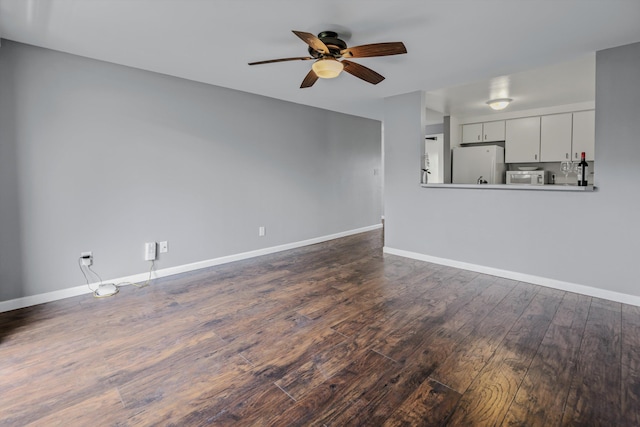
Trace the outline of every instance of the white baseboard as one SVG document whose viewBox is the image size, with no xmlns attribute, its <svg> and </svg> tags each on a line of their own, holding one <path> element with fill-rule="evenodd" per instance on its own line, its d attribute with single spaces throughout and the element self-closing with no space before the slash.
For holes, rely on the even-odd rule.
<svg viewBox="0 0 640 427">
<path fill-rule="evenodd" d="M 640 306 L 640 297 L 636 296 L 573 283 L 517 272 L 489 267 L 443 258 L 387 247 L 385 245 L 383 252 L 389 254 L 433 263 L 505 278 L 529 283 L 580 294 L 636 306 Z"/>
<path fill-rule="evenodd" d="M 222 257 L 183 265 L 156 270 L 152 273 L 152 278 L 159 278 L 178 274 L 209 267 L 283 251 L 310 245 L 382 228 L 382 223 L 369 226 L 291 243 Z M 5 301 L 0 301 L 0 312 L 4 312 L 84 294 L 92 293 L 87 285 L 83 285 L 35 295 L 23 297 Z M 122 286 L 146 281 L 149 276 L 148 272 L 118 278 L 103 280 L 104 283 L 113 283 Z M 95 289 L 99 283 L 93 283 L 89 286 Z"/>
</svg>

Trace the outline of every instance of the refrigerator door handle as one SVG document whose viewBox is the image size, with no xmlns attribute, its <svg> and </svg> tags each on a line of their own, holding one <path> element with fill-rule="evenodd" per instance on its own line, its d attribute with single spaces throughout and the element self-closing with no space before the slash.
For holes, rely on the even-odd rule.
<svg viewBox="0 0 640 427">
<path fill-rule="evenodd" d="M 490 184 L 495 184 L 496 164 L 496 160 L 494 155 L 492 158 L 491 165 L 490 180 Z"/>
</svg>

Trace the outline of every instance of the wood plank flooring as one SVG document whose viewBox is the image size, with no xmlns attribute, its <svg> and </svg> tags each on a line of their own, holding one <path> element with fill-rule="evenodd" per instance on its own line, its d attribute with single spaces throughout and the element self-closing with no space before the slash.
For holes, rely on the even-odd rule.
<svg viewBox="0 0 640 427">
<path fill-rule="evenodd" d="M 389 255 L 382 255 L 382 231 L 374 231 L 281 253 L 156 280 L 147 288 L 124 287 L 116 297 L 99 299 L 86 295 L 0 314 L 0 425 L 137 426 L 155 425 L 374 426 L 488 425 L 549 426 L 563 425 L 640 426 L 640 308 L 528 284 Z"/>
</svg>

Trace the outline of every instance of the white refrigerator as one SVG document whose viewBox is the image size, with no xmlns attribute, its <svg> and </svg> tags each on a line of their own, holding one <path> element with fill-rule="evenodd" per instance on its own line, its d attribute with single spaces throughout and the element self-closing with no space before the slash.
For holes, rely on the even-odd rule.
<svg viewBox="0 0 640 427">
<path fill-rule="evenodd" d="M 452 159 L 453 167 L 452 184 L 504 184 L 505 178 L 506 166 L 504 160 L 504 148 L 496 145 L 479 145 L 477 146 L 470 146 L 454 147 Z"/>
</svg>

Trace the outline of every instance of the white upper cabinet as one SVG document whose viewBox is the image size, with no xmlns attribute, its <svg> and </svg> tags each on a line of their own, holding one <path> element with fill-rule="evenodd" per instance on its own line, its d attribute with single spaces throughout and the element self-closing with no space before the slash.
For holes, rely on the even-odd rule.
<svg viewBox="0 0 640 427">
<path fill-rule="evenodd" d="M 594 161 L 595 141 L 595 110 L 588 110 L 579 112 L 554 114 L 480 123 L 462 125 L 462 143 L 473 143 L 505 141 L 505 163 L 538 163 L 542 162 L 579 161 L 582 152 L 586 152 L 586 161 Z"/>
<path fill-rule="evenodd" d="M 539 117 L 531 117 L 508 120 L 506 121 L 505 158 L 505 163 L 526 163 L 539 162 L 540 154 L 540 135 L 541 118 Z"/>
<path fill-rule="evenodd" d="M 505 120 L 500 121 L 496 121 L 483 123 L 466 124 L 462 126 L 462 143 L 477 143 L 484 142 L 505 141 Z"/>
<path fill-rule="evenodd" d="M 483 142 L 498 141 L 505 141 L 505 121 L 503 120 L 499 121 L 489 122 L 483 123 Z"/>
<path fill-rule="evenodd" d="M 595 110 L 588 110 L 590 111 L 585 111 L 573 113 L 573 120 L 572 161 L 580 161 L 581 152 L 586 152 L 586 160 L 595 161 Z"/>
<path fill-rule="evenodd" d="M 572 144 L 572 113 L 546 115 L 541 117 L 540 162 L 549 162 L 571 160 Z"/>
<path fill-rule="evenodd" d="M 475 124 L 467 124 L 462 126 L 462 143 L 473 143 L 482 142 L 483 131 L 483 127 L 482 123 L 477 123 Z"/>
</svg>

